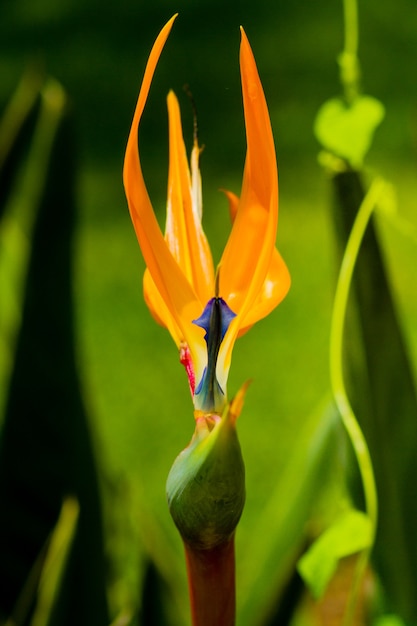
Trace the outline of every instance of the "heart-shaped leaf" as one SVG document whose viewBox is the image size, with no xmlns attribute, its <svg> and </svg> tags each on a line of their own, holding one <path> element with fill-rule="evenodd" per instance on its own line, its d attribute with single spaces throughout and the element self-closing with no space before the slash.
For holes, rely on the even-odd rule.
<svg viewBox="0 0 417 626">
<path fill-rule="evenodd" d="M 349 162 L 352 167 L 358 168 L 362 165 L 363 160 L 371 145 L 374 133 L 384 116 L 385 112 L 383 104 L 378 100 L 369 96 L 359 96 L 352 103 L 348 104 L 341 99 L 336 98 L 329 100 L 323 104 L 318 113 L 315 121 L 314 130 L 317 138 L 324 148 Z"/>
</svg>

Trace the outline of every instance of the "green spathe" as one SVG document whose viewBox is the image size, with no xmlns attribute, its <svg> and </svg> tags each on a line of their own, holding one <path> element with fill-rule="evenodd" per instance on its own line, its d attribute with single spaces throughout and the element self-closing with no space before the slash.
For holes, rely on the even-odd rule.
<svg viewBox="0 0 417 626">
<path fill-rule="evenodd" d="M 235 426 L 235 417 L 229 404 L 222 417 L 211 414 L 203 414 L 196 419 L 196 429 L 190 444 L 176 459 L 167 478 L 167 495 L 169 508 L 174 521 L 184 541 L 190 546 L 196 549 L 210 549 L 229 540 L 235 530 L 243 509 L 245 498 L 245 473 L 243 460 Z"/>
</svg>

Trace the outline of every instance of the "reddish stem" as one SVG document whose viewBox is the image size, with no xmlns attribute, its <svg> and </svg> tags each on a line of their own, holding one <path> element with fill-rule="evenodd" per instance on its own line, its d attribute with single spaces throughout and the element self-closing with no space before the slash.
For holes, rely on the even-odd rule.
<svg viewBox="0 0 417 626">
<path fill-rule="evenodd" d="M 203 550 L 197 550 L 184 543 L 185 548 L 192 620 L 192 626 L 235 626 L 235 565 L 234 536 L 229 541 L 211 549 Z"/>
</svg>

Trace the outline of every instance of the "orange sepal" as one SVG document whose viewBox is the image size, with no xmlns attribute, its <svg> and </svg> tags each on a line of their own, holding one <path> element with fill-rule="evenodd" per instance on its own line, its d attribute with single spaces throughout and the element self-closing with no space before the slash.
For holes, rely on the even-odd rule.
<svg viewBox="0 0 417 626">
<path fill-rule="evenodd" d="M 198 168 L 198 145 L 194 145 L 192 156 L 193 176 L 193 182 L 190 174 L 183 137 L 179 105 L 175 94 L 171 91 L 167 97 L 169 120 L 169 168 L 167 214 L 165 236 L 168 246 L 198 297 L 203 308 L 212 295 L 214 288 L 214 272 L 211 251 L 201 225 L 202 207 L 198 205 L 201 200 L 201 193 L 193 193 L 192 184 L 196 185 L 200 184 Z"/>
<path fill-rule="evenodd" d="M 148 60 L 137 103 L 126 149 L 123 173 L 124 186 L 131 216 L 144 259 L 153 281 L 173 321 L 169 328 L 178 328 L 182 338 L 190 347 L 198 374 L 202 370 L 206 358 L 204 341 L 201 331 L 190 322 L 201 314 L 201 305 L 197 296 L 166 244 L 153 210 L 144 181 L 140 163 L 138 145 L 138 129 L 158 60 L 175 19 L 175 14 L 162 29 L 155 42 Z M 165 312 L 159 318 L 165 317 Z M 175 333 L 173 338 L 177 340 Z"/>
</svg>

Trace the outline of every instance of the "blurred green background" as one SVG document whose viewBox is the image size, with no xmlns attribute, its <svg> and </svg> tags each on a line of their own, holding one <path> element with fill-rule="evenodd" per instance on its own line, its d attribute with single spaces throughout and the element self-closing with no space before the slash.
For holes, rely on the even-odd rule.
<svg viewBox="0 0 417 626">
<path fill-rule="evenodd" d="M 2 0 L 0 11 L 0 104 L 4 107 L 23 72 L 33 64 L 62 83 L 74 111 L 78 171 L 74 285 L 77 361 L 93 437 L 108 519 L 107 538 L 109 552 L 119 554 L 113 571 L 115 604 L 122 604 L 136 584 L 143 548 L 140 534 L 155 535 L 155 553 L 160 553 L 161 539 L 181 560 L 182 547 L 166 508 L 164 489 L 166 477 L 175 456 L 188 442 L 193 430 L 192 406 L 186 378 L 167 332 L 153 322 L 143 301 L 141 283 L 144 266 L 127 210 L 121 175 L 126 141 L 147 56 L 159 29 L 175 11 L 180 14 L 161 58 L 142 122 L 140 144 L 145 178 L 155 210 L 163 225 L 167 177 L 167 121 L 165 97 L 172 87 L 180 98 L 186 144 L 192 146 L 192 109 L 182 87 L 188 83 L 197 105 L 200 142 L 205 146 L 201 161 L 205 227 L 215 258 L 219 260 L 229 229 L 226 201 L 218 189 L 227 188 L 239 193 L 245 152 L 245 138 L 238 63 L 239 25 L 243 25 L 252 45 L 271 114 L 279 164 L 280 206 L 278 245 L 293 275 L 291 292 L 278 309 L 236 344 L 229 382 L 229 396 L 248 378 L 253 379 L 238 428 L 247 470 L 247 503 L 238 534 L 238 572 L 244 544 L 255 531 L 259 514 L 296 445 L 300 428 L 329 390 L 328 359 L 329 325 L 337 266 L 335 262 L 333 232 L 329 208 L 332 190 L 316 158 L 319 149 L 311 129 L 320 104 L 340 91 L 336 58 L 343 46 L 343 14 L 341 1 L 219 1 L 124 0 L 103 2 L 96 0 Z M 416 225 L 415 202 L 417 155 L 417 84 L 415 73 L 417 38 L 417 5 L 414 0 L 365 0 L 360 7 L 360 56 L 364 91 L 383 101 L 387 115 L 377 134 L 367 161 L 370 173 L 377 171 L 395 184 L 400 213 Z M 415 249 L 393 229 L 388 220 L 381 219 L 380 227 L 415 366 L 417 362 L 417 297 L 415 293 Z"/>
</svg>

